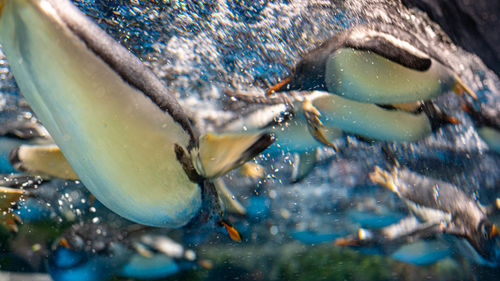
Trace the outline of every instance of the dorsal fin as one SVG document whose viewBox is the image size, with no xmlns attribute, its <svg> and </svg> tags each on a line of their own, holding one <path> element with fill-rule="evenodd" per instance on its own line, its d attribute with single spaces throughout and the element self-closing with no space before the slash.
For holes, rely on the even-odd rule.
<svg viewBox="0 0 500 281">
<path fill-rule="evenodd" d="M 197 157 L 193 157 L 197 171 L 203 176 L 207 178 L 214 178 L 222 175 L 235 168 L 240 166 L 254 157 L 274 142 L 274 138 L 272 135 L 259 133 L 249 134 L 224 134 L 218 135 L 209 133 L 202 136 L 199 141 L 199 148 Z"/>
<path fill-rule="evenodd" d="M 358 50 L 370 51 L 390 60 L 408 68 L 419 71 L 427 71 L 431 66 L 432 62 L 430 58 L 407 42 L 400 40 L 389 34 L 376 32 L 371 32 L 368 34 L 362 34 L 365 36 L 359 36 L 355 33 L 347 40 L 346 45 L 347 47 L 351 47 Z"/>
</svg>

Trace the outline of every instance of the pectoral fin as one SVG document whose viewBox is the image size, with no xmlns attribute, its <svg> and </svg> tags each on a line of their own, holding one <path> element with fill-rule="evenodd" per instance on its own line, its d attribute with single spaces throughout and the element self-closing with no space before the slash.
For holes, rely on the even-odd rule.
<svg viewBox="0 0 500 281">
<path fill-rule="evenodd" d="M 12 150 L 9 156 L 9 160 L 11 164 L 15 169 L 26 172 L 30 174 L 72 180 L 77 180 L 79 176 L 77 176 L 57 145 L 53 144 L 48 145 L 22 145 L 17 147 Z"/>
<path fill-rule="evenodd" d="M 233 169 L 242 165 L 257 155 L 274 142 L 274 138 L 272 135 L 259 133 L 255 134 L 225 134 L 219 135 L 208 133 L 200 138 L 199 143 L 198 157 L 194 157 L 196 170 L 202 175 L 207 178 L 214 178 L 223 175 Z"/>
</svg>

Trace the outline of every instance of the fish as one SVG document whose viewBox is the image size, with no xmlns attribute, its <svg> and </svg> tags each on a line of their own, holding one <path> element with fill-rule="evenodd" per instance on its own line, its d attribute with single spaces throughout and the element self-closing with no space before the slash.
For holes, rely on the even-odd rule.
<svg viewBox="0 0 500 281">
<path fill-rule="evenodd" d="M 497 226 L 489 220 L 484 207 L 468 196 L 456 186 L 446 182 L 426 177 L 404 168 L 393 167 L 392 171 L 384 170 L 377 166 L 369 176 L 372 181 L 387 188 L 396 194 L 406 203 L 414 216 L 421 222 L 433 225 L 438 225 L 440 232 L 459 238 L 475 253 L 473 261 L 479 264 L 495 266 L 500 263 L 499 231 Z M 465 257 L 472 257 L 469 253 Z"/>
<path fill-rule="evenodd" d="M 157 227 L 194 227 L 209 224 L 220 226 L 224 208 L 211 180 L 248 161 L 265 149 L 273 142 L 273 136 L 265 133 L 216 135 L 211 133 L 200 135 L 176 99 L 153 73 L 135 56 L 108 35 L 67 0 L 0 0 L 0 41 L 17 83 L 24 97 L 60 149 L 78 177 L 95 197 L 112 211 L 134 222 Z"/>
<path fill-rule="evenodd" d="M 435 54 L 427 50 L 417 37 L 395 26 L 382 23 L 370 23 L 352 27 L 336 34 L 316 48 L 307 53 L 296 65 L 291 74 L 265 92 L 269 95 L 276 92 L 287 91 L 325 91 L 355 101 L 369 103 L 384 104 L 405 103 L 433 99 L 451 90 L 459 94 L 465 92 L 477 100 L 476 94 L 470 90 L 446 63 Z"/>
</svg>

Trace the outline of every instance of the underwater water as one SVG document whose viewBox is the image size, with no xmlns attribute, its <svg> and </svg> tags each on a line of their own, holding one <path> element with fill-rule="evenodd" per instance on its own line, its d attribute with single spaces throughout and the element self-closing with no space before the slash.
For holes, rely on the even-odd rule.
<svg viewBox="0 0 500 281">
<path fill-rule="evenodd" d="M 90 269 L 73 272 L 70 280 L 134 280 L 145 279 L 180 280 L 497 280 L 500 270 L 498 256 L 495 264 L 480 264 L 462 253 L 459 238 L 441 233 L 399 241 L 388 241 L 365 247 L 344 247 L 335 244 L 336 239 L 356 233 L 362 228 L 377 231 L 412 215 L 403 201 L 390 190 L 373 182 L 369 176 L 375 166 L 389 167 L 392 163 L 388 153 L 404 167 L 420 175 L 450 183 L 489 210 L 488 217 L 493 223 L 500 224 L 500 156 L 481 139 L 471 119 L 461 108 L 461 99 L 450 92 L 434 100 L 443 111 L 458 119 L 459 125 L 445 126 L 416 142 L 397 142 L 367 141 L 351 135 L 345 135 L 335 140 L 336 149 L 322 145 L 308 151 L 316 164 L 298 183 L 292 180 L 297 152 L 275 144 L 254 159 L 264 170 L 263 176 L 257 178 L 243 177 L 238 169 L 221 178 L 246 210 L 246 215 L 228 214 L 229 218 L 242 237 L 240 243 L 231 240 L 224 231 L 196 232 L 184 229 L 135 229 L 132 224 L 104 207 L 77 181 L 35 179 L 38 186 L 33 197 L 21 201 L 16 212 L 23 221 L 16 233 L 2 228 L 0 235 L 0 280 L 49 280 L 60 273 L 50 268 L 90 263 L 90 268 L 100 268 L 96 275 L 88 275 Z M 477 95 L 479 104 L 500 113 L 500 80 L 478 57 L 453 45 L 445 33 L 422 12 L 407 8 L 398 1 L 380 0 L 312 1 L 288 0 L 275 1 L 257 0 L 73 0 L 74 4 L 114 38 L 142 60 L 167 85 L 201 132 L 216 131 L 238 118 L 244 119 L 260 107 L 236 100 L 225 95 L 226 91 L 263 93 L 267 88 L 289 74 L 291 68 L 308 51 L 338 32 L 363 23 L 382 22 L 396 26 L 413 34 L 448 64 Z M 16 128 L 26 123 L 33 125 L 37 123 L 17 87 L 7 61 L 0 48 L 0 120 L 5 126 Z M 83 230 L 88 234 L 106 232 L 113 242 L 99 240 L 89 244 L 85 258 L 54 250 L 65 231 L 82 223 L 100 226 Z M 184 247 L 181 257 L 169 258 L 148 239 L 163 241 L 161 237 L 169 237 Z M 7 175 L 16 171 L 7 162 L 9 151 L 16 145 L 8 135 L 0 138 L 0 173 Z M 134 265 L 124 258 L 133 255 L 119 245 L 132 245 L 140 253 Z M 492 247 L 500 247 L 497 239 Z M 198 257 L 193 260 L 191 250 Z"/>
</svg>

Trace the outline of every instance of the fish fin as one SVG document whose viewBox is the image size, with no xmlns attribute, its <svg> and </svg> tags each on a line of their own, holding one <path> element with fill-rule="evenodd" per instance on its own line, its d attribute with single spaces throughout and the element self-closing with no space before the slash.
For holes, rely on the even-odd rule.
<svg viewBox="0 0 500 281">
<path fill-rule="evenodd" d="M 398 172 L 395 170 L 391 173 L 380 168 L 381 167 L 375 166 L 375 168 L 373 172 L 369 174 L 369 177 L 371 181 L 385 187 L 389 189 L 400 196 L 400 193 L 396 182 L 397 178 L 396 173 Z"/>
<path fill-rule="evenodd" d="M 20 145 L 12 150 L 9 156 L 9 160 L 12 166 L 17 170 L 29 173 L 29 174 L 45 176 L 71 180 L 77 180 L 78 177 L 62 153 L 58 146 L 54 144 L 48 145 Z"/>
<path fill-rule="evenodd" d="M 239 168 L 239 172 L 242 176 L 251 178 L 252 179 L 260 179 L 264 177 L 265 175 L 265 168 L 258 164 L 253 162 L 246 162 Z"/>
<path fill-rule="evenodd" d="M 294 154 L 293 168 L 291 178 L 292 183 L 297 183 L 304 179 L 313 169 L 315 166 L 317 161 L 315 153 L 302 153 L 298 154 Z"/>
<path fill-rule="evenodd" d="M 243 206 L 236 198 L 232 192 L 225 184 L 222 179 L 217 179 L 213 182 L 218 194 L 221 198 L 223 202 L 227 212 L 228 212 L 239 215 L 244 216 L 246 215 L 246 210 Z"/>
<path fill-rule="evenodd" d="M 478 98 L 474 91 L 473 91 L 456 75 L 454 75 L 454 84 L 452 89 L 453 91 L 454 92 L 459 95 L 463 95 L 464 91 L 466 93 L 475 100 L 476 100 L 477 102 Z"/>
<path fill-rule="evenodd" d="M 194 162 L 195 167 L 199 174 L 207 178 L 215 178 L 225 174 L 231 170 L 236 168 L 247 162 L 265 149 L 274 142 L 274 136 L 266 133 L 242 134 L 223 134 L 217 135 L 212 133 L 208 133 L 199 138 L 199 145 L 198 156 L 192 158 L 198 160 Z"/>
<path fill-rule="evenodd" d="M 384 36 L 374 36 L 367 40 L 350 40 L 347 42 L 347 46 L 359 50 L 373 52 L 391 61 L 399 64 L 405 67 L 418 71 L 426 71 L 431 68 L 432 60 L 422 52 L 416 49 L 414 50 L 410 49 L 410 44 L 399 44 L 390 40 Z"/>
</svg>

